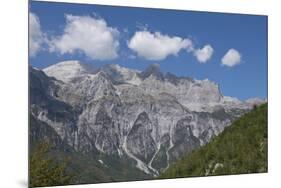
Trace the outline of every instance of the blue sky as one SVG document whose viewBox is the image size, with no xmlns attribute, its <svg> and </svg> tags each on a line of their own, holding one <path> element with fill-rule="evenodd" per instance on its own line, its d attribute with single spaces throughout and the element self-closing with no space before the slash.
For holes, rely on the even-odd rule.
<svg viewBox="0 0 281 188">
<path fill-rule="evenodd" d="M 201 79 L 207 78 L 219 84 L 223 95 L 236 97 L 242 100 L 253 97 L 267 98 L 267 16 L 229 14 L 171 10 L 119 7 L 62 3 L 30 2 L 30 11 L 34 20 L 30 20 L 30 37 L 31 42 L 29 63 L 34 67 L 43 68 L 61 61 L 74 59 L 100 66 L 104 64 L 116 63 L 126 67 L 142 70 L 153 63 L 158 63 L 164 72 L 170 72 L 179 76 L 186 76 Z M 107 33 L 102 37 L 96 37 L 100 33 Z"/>
</svg>

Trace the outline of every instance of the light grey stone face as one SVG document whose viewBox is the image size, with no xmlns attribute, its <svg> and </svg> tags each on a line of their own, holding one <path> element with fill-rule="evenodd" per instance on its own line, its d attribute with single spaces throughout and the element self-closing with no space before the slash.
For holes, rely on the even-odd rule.
<svg viewBox="0 0 281 188">
<path fill-rule="evenodd" d="M 31 113 L 37 118 L 53 127 L 59 136 L 78 152 L 89 154 L 103 153 L 107 155 L 126 156 L 136 161 L 136 167 L 147 173 L 156 175 L 163 171 L 174 161 L 210 141 L 212 137 L 217 135 L 235 119 L 252 108 L 254 103 L 261 100 L 251 100 L 243 102 L 233 98 L 223 96 L 217 84 L 207 80 L 196 80 L 189 78 L 180 78 L 168 73 L 164 75 L 155 64 L 142 72 L 125 68 L 118 65 L 110 65 L 94 71 L 77 61 L 73 61 L 52 66 L 42 71 L 30 68 Z"/>
</svg>

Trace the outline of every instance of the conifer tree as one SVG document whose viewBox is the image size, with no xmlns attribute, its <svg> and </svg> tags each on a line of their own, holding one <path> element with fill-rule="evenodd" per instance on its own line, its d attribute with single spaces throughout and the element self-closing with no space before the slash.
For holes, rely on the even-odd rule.
<svg viewBox="0 0 281 188">
<path fill-rule="evenodd" d="M 30 162 L 29 160 L 30 166 L 29 165 L 30 172 L 29 170 L 30 176 L 29 175 L 30 181 L 30 187 L 50 186 L 61 185 L 69 184 L 71 179 L 71 175 L 70 177 L 66 172 L 67 163 L 68 163 L 66 159 L 65 159 L 61 162 L 56 161 L 54 157 L 47 156 L 51 146 L 48 142 L 43 142 L 45 143 L 40 143 L 32 153 L 30 157 Z"/>
</svg>

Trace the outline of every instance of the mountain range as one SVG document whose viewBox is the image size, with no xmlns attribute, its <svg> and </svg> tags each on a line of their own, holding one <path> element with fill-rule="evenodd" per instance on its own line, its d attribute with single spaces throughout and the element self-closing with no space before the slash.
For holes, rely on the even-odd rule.
<svg viewBox="0 0 281 188">
<path fill-rule="evenodd" d="M 106 169 L 119 169 L 119 171 L 135 171 L 135 177 L 126 175 L 127 180 L 136 180 L 138 176 L 145 178 L 156 176 L 168 169 L 170 165 L 182 157 L 207 144 L 214 137 L 218 135 L 235 120 L 250 110 L 255 106 L 265 102 L 265 100 L 257 98 L 241 101 L 236 98 L 223 95 L 218 84 L 207 79 L 199 80 L 187 77 L 179 77 L 170 73 L 162 72 L 159 65 L 153 64 L 143 71 L 134 70 L 115 64 L 106 65 L 99 67 L 77 61 L 65 61 L 50 66 L 41 70 L 31 67 L 29 69 L 30 91 L 30 114 L 35 125 L 31 135 L 31 144 L 40 138 L 47 137 L 59 146 L 60 151 L 68 150 L 77 154 L 85 156 L 91 160 L 95 160 L 103 173 L 107 173 Z M 108 159 L 117 160 L 119 164 L 118 168 Z M 112 181 L 125 180 L 119 177 L 115 179 L 105 179 Z"/>
</svg>

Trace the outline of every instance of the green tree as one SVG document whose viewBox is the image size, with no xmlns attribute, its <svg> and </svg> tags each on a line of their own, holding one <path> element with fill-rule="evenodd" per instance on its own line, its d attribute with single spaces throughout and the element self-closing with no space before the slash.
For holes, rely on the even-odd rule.
<svg viewBox="0 0 281 188">
<path fill-rule="evenodd" d="M 267 153 L 268 149 L 267 124 L 267 104 L 262 104 L 262 105 L 254 107 L 253 110 L 245 114 L 233 122 L 231 126 L 227 127 L 224 131 L 214 138 L 210 142 L 179 160 L 170 166 L 166 171 L 161 174 L 158 178 L 168 178 L 183 177 L 202 176 L 219 175 L 234 174 L 267 172 L 268 167 L 267 165 L 268 157 Z"/>
<path fill-rule="evenodd" d="M 66 173 L 66 167 L 68 163 L 68 162 L 65 158 L 62 162 L 58 162 L 55 158 L 48 155 L 49 150 L 50 152 L 51 145 L 47 142 L 42 142 L 44 143 L 40 143 L 32 153 L 30 157 L 30 177 L 30 187 L 50 186 L 61 185 L 69 184 L 72 177 Z"/>
</svg>

